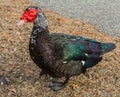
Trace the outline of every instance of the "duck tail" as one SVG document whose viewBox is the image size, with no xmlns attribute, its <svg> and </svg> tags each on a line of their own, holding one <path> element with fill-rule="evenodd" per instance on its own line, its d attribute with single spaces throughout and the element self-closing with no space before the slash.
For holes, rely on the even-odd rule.
<svg viewBox="0 0 120 97">
<path fill-rule="evenodd" d="M 116 45 L 113 43 L 102 43 L 102 47 L 103 53 L 101 54 L 104 54 L 111 51 L 116 48 Z"/>
</svg>

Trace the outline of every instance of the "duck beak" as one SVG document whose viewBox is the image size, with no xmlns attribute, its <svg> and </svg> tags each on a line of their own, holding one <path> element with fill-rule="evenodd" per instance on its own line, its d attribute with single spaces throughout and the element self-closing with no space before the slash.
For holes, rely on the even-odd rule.
<svg viewBox="0 0 120 97">
<path fill-rule="evenodd" d="M 27 22 L 25 20 L 21 20 L 19 21 L 18 21 L 16 25 L 19 26 L 23 25 L 23 24 Z"/>
</svg>

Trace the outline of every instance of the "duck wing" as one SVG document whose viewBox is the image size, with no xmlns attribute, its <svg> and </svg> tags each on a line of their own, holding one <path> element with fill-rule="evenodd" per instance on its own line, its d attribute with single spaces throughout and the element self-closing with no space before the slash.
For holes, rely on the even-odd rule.
<svg viewBox="0 0 120 97">
<path fill-rule="evenodd" d="M 70 61 L 72 60 L 77 61 L 81 62 L 79 61 L 84 61 L 84 67 L 89 68 L 87 67 L 91 67 L 95 65 L 100 61 L 102 60 L 101 55 L 110 51 L 114 49 L 115 48 L 115 44 L 113 43 L 102 43 L 92 39 L 89 39 L 78 36 L 64 34 L 58 33 L 54 33 L 50 34 L 51 39 L 55 46 L 55 50 L 56 56 L 58 59 L 62 59 L 64 61 Z"/>
</svg>

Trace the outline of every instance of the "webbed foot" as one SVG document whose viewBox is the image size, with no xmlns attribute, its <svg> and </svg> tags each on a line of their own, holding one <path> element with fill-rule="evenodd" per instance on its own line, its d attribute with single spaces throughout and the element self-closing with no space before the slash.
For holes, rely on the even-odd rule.
<svg viewBox="0 0 120 97">
<path fill-rule="evenodd" d="M 60 90 L 64 88 L 68 82 L 69 78 L 65 78 L 67 79 L 63 82 L 58 82 L 55 80 L 53 80 L 51 84 L 49 86 L 52 90 L 56 91 Z"/>
<path fill-rule="evenodd" d="M 63 89 L 65 86 L 65 84 L 61 82 L 56 82 L 49 85 L 49 86 L 52 90 L 57 91 Z"/>
</svg>

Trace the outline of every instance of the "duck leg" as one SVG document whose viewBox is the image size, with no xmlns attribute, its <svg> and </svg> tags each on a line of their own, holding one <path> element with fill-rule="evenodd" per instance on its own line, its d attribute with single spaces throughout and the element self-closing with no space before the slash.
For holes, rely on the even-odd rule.
<svg viewBox="0 0 120 97">
<path fill-rule="evenodd" d="M 45 73 L 42 71 L 39 73 L 39 78 L 41 78 Z"/>
<path fill-rule="evenodd" d="M 42 70 L 39 74 L 39 78 L 41 79 L 44 74 L 47 78 L 49 76 Z"/>
<path fill-rule="evenodd" d="M 55 79 L 52 80 L 52 84 L 49 85 L 49 86 L 52 90 L 57 91 L 63 89 L 65 87 L 69 80 L 68 76 L 64 82 L 59 82 L 55 80 L 57 79 L 53 80 Z"/>
</svg>

